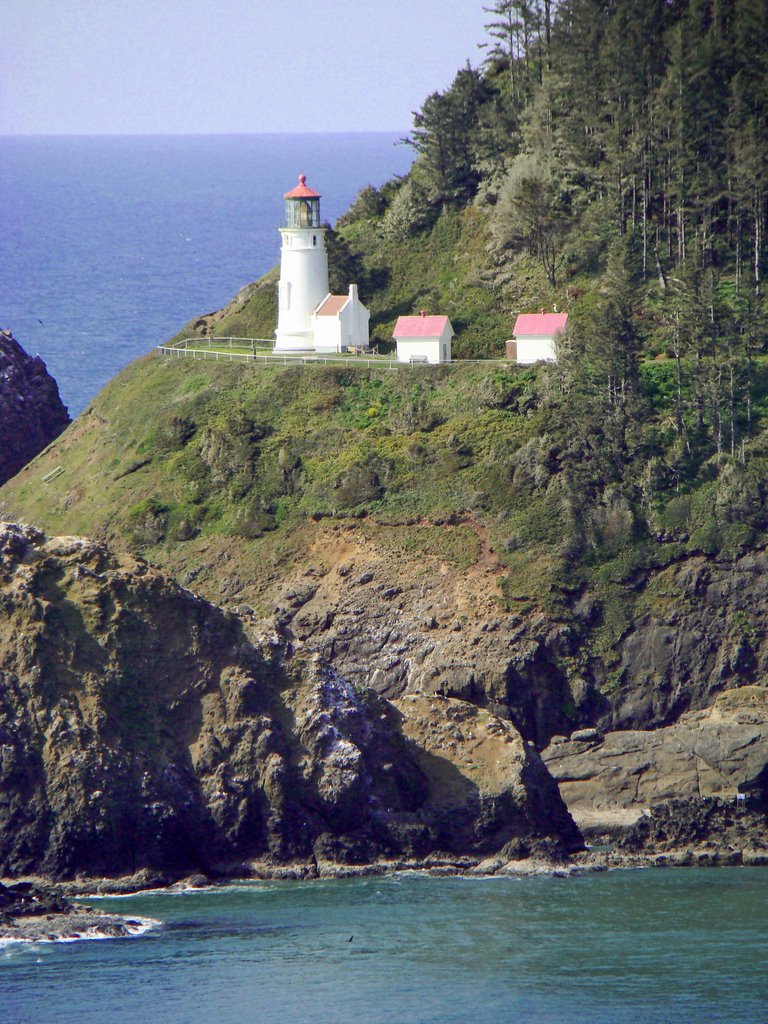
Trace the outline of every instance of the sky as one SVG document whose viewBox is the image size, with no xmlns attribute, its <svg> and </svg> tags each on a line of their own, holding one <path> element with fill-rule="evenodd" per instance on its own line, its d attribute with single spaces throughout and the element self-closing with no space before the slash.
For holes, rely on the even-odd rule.
<svg viewBox="0 0 768 1024">
<path fill-rule="evenodd" d="M 411 127 L 412 115 L 429 93 L 446 88 L 467 59 L 475 66 L 482 60 L 486 0 L 172 0 L 0 0 L 0 33 L 4 51 L 0 67 L 0 134 L 125 134 L 404 131 Z"/>
</svg>

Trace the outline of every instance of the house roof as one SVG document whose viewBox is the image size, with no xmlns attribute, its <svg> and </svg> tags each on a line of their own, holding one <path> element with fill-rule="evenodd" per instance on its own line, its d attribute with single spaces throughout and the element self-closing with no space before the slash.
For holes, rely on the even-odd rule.
<svg viewBox="0 0 768 1024">
<path fill-rule="evenodd" d="M 298 179 L 299 183 L 294 189 L 284 194 L 284 199 L 295 198 L 320 198 L 321 194 L 306 186 L 306 175 L 300 174 Z"/>
<path fill-rule="evenodd" d="M 350 299 L 350 295 L 337 295 L 329 294 L 315 310 L 315 314 L 319 316 L 329 316 L 338 314 Z"/>
<path fill-rule="evenodd" d="M 416 316 L 399 316 L 393 334 L 393 338 L 430 337 L 440 336 L 448 325 L 453 335 L 453 329 L 447 316 L 434 315 L 430 316 L 424 314 Z"/>
<path fill-rule="evenodd" d="M 514 335 L 525 335 L 554 336 L 565 328 L 568 318 L 568 313 L 547 313 L 543 312 L 536 314 L 522 314 L 518 315 L 513 332 Z"/>
</svg>

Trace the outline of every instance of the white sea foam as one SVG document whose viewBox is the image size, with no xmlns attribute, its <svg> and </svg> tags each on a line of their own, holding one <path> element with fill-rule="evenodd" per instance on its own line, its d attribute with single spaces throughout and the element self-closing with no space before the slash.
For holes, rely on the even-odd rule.
<svg viewBox="0 0 768 1024">
<path fill-rule="evenodd" d="M 177 885 L 115 893 L 84 893 L 70 897 L 76 901 L 90 902 L 99 900 L 134 899 L 146 896 L 189 896 L 201 893 L 226 895 L 235 892 L 248 892 L 271 891 L 288 879 L 275 879 L 271 878 L 263 879 L 255 878 L 251 880 L 242 880 L 228 884 L 224 883 L 199 886 L 183 886 Z M 319 885 L 318 880 L 313 880 L 313 885 Z M 299 880 L 290 879 L 292 884 Z"/>
<path fill-rule="evenodd" d="M 72 899 L 76 901 L 88 901 L 122 899 L 131 899 L 154 895 L 171 896 L 179 895 L 184 896 L 199 893 L 221 892 L 226 891 L 231 892 L 233 888 L 247 889 L 246 885 L 234 886 L 207 885 L 205 886 L 183 886 L 161 887 L 113 893 L 85 893 L 73 896 Z"/>
<path fill-rule="evenodd" d="M 49 944 L 66 944 L 83 941 L 90 941 L 106 939 L 138 937 L 161 926 L 162 922 L 158 919 L 133 917 L 129 919 L 123 919 L 122 922 L 128 930 L 129 934 L 124 936 L 117 936 L 101 931 L 95 926 L 85 929 L 73 935 L 8 938 L 0 938 L 0 950 L 21 945 L 28 945 L 44 943 Z"/>
</svg>

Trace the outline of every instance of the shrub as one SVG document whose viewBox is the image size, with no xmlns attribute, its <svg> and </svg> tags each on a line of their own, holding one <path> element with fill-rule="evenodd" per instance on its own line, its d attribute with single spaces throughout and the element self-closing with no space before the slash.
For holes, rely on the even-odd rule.
<svg viewBox="0 0 768 1024">
<path fill-rule="evenodd" d="M 160 425 L 155 433 L 154 442 L 155 449 L 160 452 L 170 452 L 180 450 L 189 442 L 196 432 L 196 423 L 189 417 L 174 415 Z"/>
<path fill-rule="evenodd" d="M 339 217 L 336 224 L 337 230 L 356 221 L 373 219 L 379 217 L 386 211 L 387 201 L 385 194 L 372 185 L 366 185 L 358 194 L 356 198 L 346 212 Z"/>
<path fill-rule="evenodd" d="M 168 506 L 155 498 L 148 498 L 129 508 L 125 516 L 124 525 L 130 542 L 137 547 L 151 546 L 160 542 L 165 535 L 168 519 Z"/>
</svg>

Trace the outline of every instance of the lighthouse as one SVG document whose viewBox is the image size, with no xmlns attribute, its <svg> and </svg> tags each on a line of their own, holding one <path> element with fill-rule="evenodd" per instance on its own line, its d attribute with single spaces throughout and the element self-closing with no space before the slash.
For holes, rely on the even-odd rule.
<svg viewBox="0 0 768 1024">
<path fill-rule="evenodd" d="M 306 176 L 302 174 L 296 187 L 285 194 L 285 225 L 279 228 L 282 239 L 279 288 L 279 308 L 274 351 L 288 352 L 314 350 L 315 346 L 312 314 L 329 294 L 328 259 L 325 247 L 325 229 L 320 226 L 319 193 L 306 186 Z"/>
</svg>

